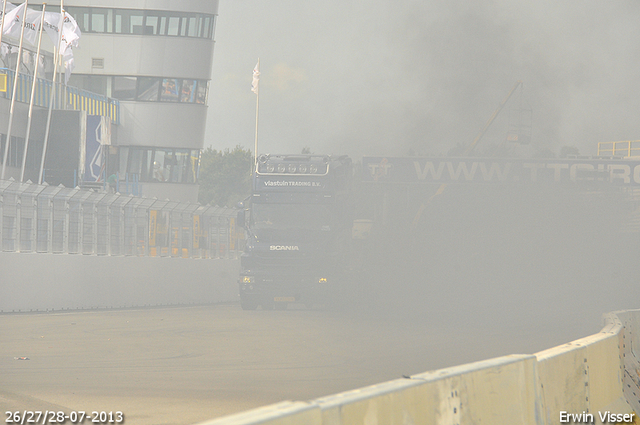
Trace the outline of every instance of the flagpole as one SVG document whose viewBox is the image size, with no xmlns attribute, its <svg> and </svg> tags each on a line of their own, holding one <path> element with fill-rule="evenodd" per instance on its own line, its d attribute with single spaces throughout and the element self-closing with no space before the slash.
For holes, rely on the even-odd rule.
<svg viewBox="0 0 640 425">
<path fill-rule="evenodd" d="M 35 63 L 31 92 L 26 133 L 25 140 L 25 146 L 23 154 L 20 182 L 24 182 L 24 176 L 26 164 L 28 146 L 31 127 L 34 98 L 38 73 L 38 68 L 40 55 L 41 43 L 46 5 L 44 2 L 42 6 L 43 7 L 41 16 L 40 29 L 38 40 Z"/>
<path fill-rule="evenodd" d="M 259 107 L 259 89 L 256 98 L 256 116 L 255 131 L 254 152 L 254 160 L 256 169 L 257 171 L 257 160 L 258 138 L 258 129 Z"/>
<path fill-rule="evenodd" d="M 257 171 L 258 158 L 257 154 L 258 144 L 258 129 L 259 107 L 259 81 L 255 87 L 256 99 L 256 115 L 255 130 L 254 153 L 254 163 L 255 171 Z M 258 61 L 256 67 L 258 71 L 258 79 L 259 77 L 259 68 L 260 60 L 258 57 Z"/>
<path fill-rule="evenodd" d="M 2 45 L 2 38 L 4 30 L 4 24 L 6 13 L 6 6 L 7 0 L 3 0 L 2 15 L 2 21 L 0 24 L 0 56 L 2 53 L 1 47 Z M 6 157 L 6 154 L 4 154 L 3 159 L 3 171 L 5 162 L 4 158 Z M 7 58 L 9 55 L 9 53 L 7 53 Z M 7 144 L 8 146 L 8 142 L 4 142 Z M 3 62 L 4 64 L 4 59 Z"/>
<path fill-rule="evenodd" d="M 49 132 L 53 106 L 54 94 L 55 96 L 56 79 L 58 67 L 60 47 L 62 42 L 62 36 L 65 17 L 63 6 L 63 0 L 60 0 L 60 10 L 61 18 L 59 28 L 58 40 L 57 44 L 54 48 L 54 70 L 52 83 L 52 87 L 50 93 L 49 105 L 44 137 L 43 147 L 38 181 L 39 185 L 43 183 L 44 164 L 48 145 Z"/>
<path fill-rule="evenodd" d="M 4 152 L 2 171 L 0 177 L 3 181 L 5 177 L 6 166 L 11 138 L 12 127 L 14 114 L 16 95 L 18 79 L 22 55 L 22 50 L 27 11 L 28 4 L 28 0 L 25 0 L 22 20 L 18 55 L 14 79 L 14 83 L 12 93 L 8 127 Z"/>
</svg>

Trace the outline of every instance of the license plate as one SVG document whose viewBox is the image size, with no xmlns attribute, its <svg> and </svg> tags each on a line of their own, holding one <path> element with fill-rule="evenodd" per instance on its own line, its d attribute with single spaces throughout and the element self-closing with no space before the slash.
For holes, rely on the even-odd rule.
<svg viewBox="0 0 640 425">
<path fill-rule="evenodd" d="M 294 302 L 296 301 L 295 297 L 275 297 L 274 300 L 274 302 Z"/>
</svg>

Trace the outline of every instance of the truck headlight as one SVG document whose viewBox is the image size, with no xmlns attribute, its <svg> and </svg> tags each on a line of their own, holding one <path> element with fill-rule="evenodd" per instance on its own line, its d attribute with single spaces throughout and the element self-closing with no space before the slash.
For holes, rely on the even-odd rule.
<svg viewBox="0 0 640 425">
<path fill-rule="evenodd" d="M 243 284 L 250 284 L 254 283 L 254 276 L 243 276 Z"/>
<path fill-rule="evenodd" d="M 326 284 L 327 282 L 327 278 L 319 278 L 318 281 L 319 284 Z"/>
</svg>

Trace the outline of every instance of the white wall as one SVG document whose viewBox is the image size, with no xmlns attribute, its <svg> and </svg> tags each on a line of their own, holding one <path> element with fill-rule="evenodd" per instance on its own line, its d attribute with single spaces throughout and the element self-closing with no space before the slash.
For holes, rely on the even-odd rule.
<svg viewBox="0 0 640 425">
<path fill-rule="evenodd" d="M 149 257 L 122 257 L 55 254 L 30 254 L 2 252 L 0 256 L 0 267 L 2 271 L 0 283 L 0 312 L 72 309 L 110 308 L 153 305 L 218 303 L 236 301 L 238 295 L 237 284 L 239 259 L 193 259 Z"/>
</svg>

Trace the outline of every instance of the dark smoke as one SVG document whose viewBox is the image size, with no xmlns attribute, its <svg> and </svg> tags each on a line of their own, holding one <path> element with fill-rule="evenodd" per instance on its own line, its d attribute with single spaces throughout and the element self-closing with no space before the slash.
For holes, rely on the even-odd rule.
<svg viewBox="0 0 640 425">
<path fill-rule="evenodd" d="M 469 143 L 518 79 L 524 81 L 524 100 L 513 99 L 507 109 L 522 103 L 533 111 L 532 146 L 521 151 L 526 155 L 545 148 L 558 152 L 561 145 L 577 146 L 583 154 L 595 154 L 597 142 L 636 139 L 639 131 L 635 115 L 639 105 L 636 73 L 639 4 L 633 1 L 607 2 L 588 0 L 510 2 L 506 1 L 472 2 L 457 0 L 389 4 L 380 1 L 349 3 L 335 1 L 312 3 L 287 1 L 269 5 L 245 1 L 221 3 L 210 100 L 211 108 L 206 144 L 218 149 L 237 145 L 253 146 L 255 115 L 255 95 L 249 91 L 251 71 L 259 56 L 262 62 L 260 141 L 260 152 L 298 152 L 307 145 L 316 153 L 347 153 L 357 158 L 363 155 L 404 155 L 410 151 L 424 155 L 444 154 L 458 143 Z M 501 143 L 506 136 L 508 116 L 503 112 L 482 143 Z"/>
</svg>

